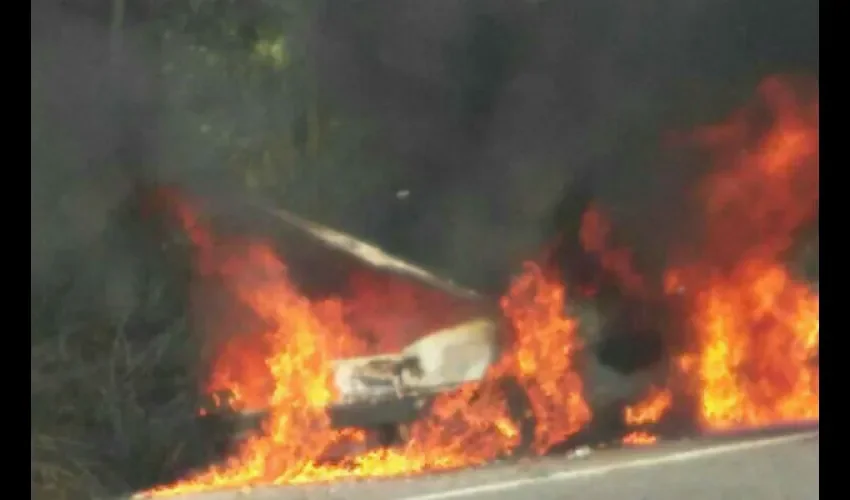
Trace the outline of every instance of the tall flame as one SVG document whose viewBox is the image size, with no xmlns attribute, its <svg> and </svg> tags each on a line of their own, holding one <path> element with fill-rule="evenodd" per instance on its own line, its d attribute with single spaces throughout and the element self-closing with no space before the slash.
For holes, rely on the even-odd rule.
<svg viewBox="0 0 850 500">
<path fill-rule="evenodd" d="M 686 381 L 691 396 L 695 398 L 700 425 L 710 430 L 757 426 L 819 418 L 819 369 L 816 362 L 819 345 L 819 296 L 791 273 L 786 264 L 786 254 L 800 230 L 817 218 L 819 194 L 818 112 L 817 92 L 798 82 L 770 77 L 758 88 L 758 99 L 720 124 L 701 129 L 688 137 L 688 145 L 705 152 L 715 167 L 694 193 L 705 229 L 696 247 L 672 249 L 676 254 L 693 257 L 666 272 L 665 288 L 672 301 L 684 302 L 688 319 L 685 334 L 692 337 L 692 350 L 676 359 L 679 373 Z M 629 250 L 610 247 L 611 224 L 595 204 L 585 212 L 580 236 L 585 249 L 598 255 L 602 267 L 619 281 L 626 293 L 639 296 L 647 292 L 641 276 L 633 270 Z M 636 408 L 650 408 L 665 394 L 655 391 L 646 400 L 626 409 L 625 420 L 633 425 Z M 645 434 L 627 436 L 626 442 L 651 441 Z M 642 420 L 656 422 L 664 415 L 664 411 L 656 411 Z"/>
<path fill-rule="evenodd" d="M 702 256 L 683 267 L 670 270 L 666 278 L 668 291 L 684 291 L 689 304 L 690 324 L 696 343 L 696 352 L 682 356 L 678 364 L 696 390 L 701 421 L 706 428 L 720 429 L 742 426 L 754 426 L 819 417 L 818 365 L 814 362 L 819 348 L 819 297 L 810 287 L 793 277 L 784 261 L 798 231 L 817 217 L 819 193 L 818 107 L 816 91 L 806 98 L 785 81 L 771 77 L 760 86 L 757 103 L 732 116 L 725 124 L 700 130 L 692 137 L 697 144 L 709 151 L 718 167 L 697 192 L 706 226 L 706 239 L 692 255 Z"/>
</svg>

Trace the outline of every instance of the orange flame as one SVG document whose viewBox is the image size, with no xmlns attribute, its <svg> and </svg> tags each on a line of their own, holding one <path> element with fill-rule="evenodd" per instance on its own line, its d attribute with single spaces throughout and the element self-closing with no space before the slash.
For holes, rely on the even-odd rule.
<svg viewBox="0 0 850 500">
<path fill-rule="evenodd" d="M 645 284 L 642 276 L 634 270 L 632 263 L 632 253 L 626 248 L 612 248 L 610 239 L 612 230 L 610 222 L 599 206 L 592 204 L 583 214 L 580 229 L 580 240 L 584 249 L 598 256 L 601 267 L 615 277 L 628 293 L 635 295 L 643 295 L 645 291 Z"/>
<path fill-rule="evenodd" d="M 719 125 L 707 127 L 690 136 L 690 143 L 707 152 L 716 167 L 697 191 L 705 227 L 703 238 L 688 254 L 699 256 L 685 265 L 667 271 L 665 278 L 665 292 L 686 304 L 689 325 L 694 337 L 694 350 L 675 360 L 696 398 L 701 425 L 709 429 L 756 426 L 819 418 L 819 370 L 816 362 L 819 345 L 819 296 L 792 275 L 782 260 L 798 232 L 817 216 L 819 193 L 818 110 L 817 93 L 786 79 L 769 78 L 758 88 L 758 100 Z M 632 269 L 629 251 L 610 247 L 611 224 L 595 204 L 584 215 L 580 238 L 585 249 L 598 255 L 603 268 L 619 280 L 629 294 L 645 293 L 644 281 Z M 638 409 L 655 402 L 664 393 L 652 395 L 644 402 L 625 410 L 627 423 L 636 423 Z M 657 421 L 661 414 L 653 413 L 650 421 Z M 630 434 L 626 441 L 643 440 Z M 670 405 L 660 405 L 662 413 Z"/>
<path fill-rule="evenodd" d="M 696 340 L 696 352 L 681 357 L 678 364 L 683 372 L 694 381 L 701 421 L 706 428 L 720 429 L 738 426 L 758 426 L 794 420 L 819 419 L 818 367 L 813 361 L 819 348 L 819 297 L 808 286 L 794 279 L 782 260 L 797 231 L 817 215 L 819 194 L 818 115 L 817 95 L 806 100 L 784 80 L 771 78 L 759 88 L 759 102 L 732 117 L 727 123 L 700 131 L 694 137 L 698 144 L 709 149 L 719 168 L 702 186 L 699 192 L 706 223 L 706 241 L 698 248 L 703 257 L 692 264 L 668 272 L 666 289 L 684 290 L 690 301 L 690 321 Z"/>
<path fill-rule="evenodd" d="M 526 391 L 535 423 L 532 450 L 538 453 L 575 433 L 592 419 L 573 360 L 580 349 L 576 321 L 564 315 L 565 287 L 537 264 L 528 264 L 501 301 L 502 312 L 514 334 L 513 345 L 482 381 L 437 397 L 429 414 L 410 428 L 410 440 L 403 447 L 358 453 L 332 466 L 318 461 L 325 450 L 344 444 L 364 443 L 363 432 L 332 430 L 324 408 L 335 399 L 330 361 L 369 351 L 347 315 L 351 304 L 340 298 L 312 302 L 300 294 L 288 277 L 286 267 L 270 246 L 261 244 L 226 245 L 210 234 L 191 210 L 178 201 L 177 210 L 198 251 L 199 269 L 222 280 L 239 301 L 249 307 L 263 324 L 261 335 L 232 335 L 216 350 L 209 390 L 227 389 L 241 408 L 267 408 L 271 413 L 263 434 L 249 439 L 229 462 L 154 493 L 165 494 L 268 483 L 300 483 L 350 477 L 391 476 L 480 464 L 513 451 L 523 437 L 500 382 L 511 377 Z M 819 346 L 819 296 L 794 278 L 781 261 L 797 230 L 818 214 L 818 98 L 802 99 L 783 80 L 770 79 L 760 87 L 760 103 L 733 116 L 727 123 L 699 131 L 692 139 L 709 151 L 718 168 L 698 191 L 705 222 L 705 237 L 690 254 L 701 256 L 666 272 L 665 288 L 686 303 L 694 349 L 675 360 L 696 400 L 703 427 L 756 426 L 790 420 L 818 418 L 818 368 L 814 362 Z M 637 294 L 646 293 L 646 284 L 632 269 L 628 251 L 608 248 L 610 225 L 596 206 L 585 215 L 580 236 L 586 249 L 599 255 L 603 266 Z M 656 421 L 671 406 L 676 383 L 665 389 L 655 389 L 646 400 L 626 409 L 624 419 L 633 426 Z M 652 443 L 656 437 L 638 430 L 625 438 L 625 443 Z M 380 304 L 373 296 L 360 302 Z M 377 328 L 393 330 L 393 323 Z"/>
<path fill-rule="evenodd" d="M 583 425 L 590 421 L 591 413 L 583 398 L 583 388 L 581 379 L 572 366 L 572 361 L 580 348 L 576 321 L 564 315 L 565 289 L 558 280 L 547 276 L 539 266 L 527 263 L 524 273 L 515 280 L 508 293 L 501 301 L 502 308 L 517 334 L 517 343 L 507 358 L 507 371 L 519 379 L 530 399 L 536 421 L 535 449 L 540 452 L 578 431 Z"/>
<path fill-rule="evenodd" d="M 348 293 L 344 296 L 345 316 L 346 322 L 354 331 L 367 333 L 371 344 L 369 352 L 382 353 L 397 352 L 416 340 L 422 332 L 428 332 L 450 327 L 474 315 L 471 306 L 447 298 L 446 294 L 422 287 L 418 287 L 391 275 L 379 275 L 361 272 L 353 274 L 349 280 Z"/>
<path fill-rule="evenodd" d="M 627 406 L 624 412 L 624 420 L 627 425 L 640 425 L 658 422 L 663 415 L 672 405 L 672 393 L 668 390 L 663 390 L 653 387 L 647 397 L 642 401 L 637 404 L 631 406 Z"/>
<path fill-rule="evenodd" d="M 171 198 L 198 251 L 203 272 L 216 272 L 230 290 L 268 326 L 259 339 L 249 335 L 232 337 L 222 345 L 213 366 L 209 390 L 229 389 L 235 408 L 269 408 L 270 414 L 264 433 L 245 442 L 235 457 L 192 478 L 151 493 L 161 495 L 228 487 L 242 487 L 263 483 L 303 483 L 347 477 L 399 475 L 479 464 L 510 453 L 520 443 L 520 432 L 509 408 L 500 381 L 510 376 L 526 391 L 536 423 L 531 449 L 540 452 L 578 431 L 590 418 L 590 411 L 583 399 L 581 381 L 571 363 L 579 347 L 575 321 L 564 316 L 565 288 L 536 265 L 528 265 L 525 273 L 516 280 L 501 305 L 514 335 L 515 347 L 494 366 L 481 384 L 471 384 L 436 398 L 429 414 L 411 427 L 409 443 L 397 449 L 381 449 L 357 454 L 332 466 L 318 461 L 325 450 L 347 442 L 352 446 L 366 441 L 362 431 L 332 429 L 324 408 L 335 400 L 330 360 L 362 354 L 368 349 L 345 321 L 346 304 L 340 299 L 312 302 L 300 295 L 288 277 L 286 267 L 269 245 L 253 243 L 242 246 L 221 245 L 202 225 L 186 204 Z"/>
<path fill-rule="evenodd" d="M 741 265 L 730 278 L 715 278 L 694 302 L 695 315 L 692 319 L 699 343 L 699 356 L 689 373 L 698 379 L 700 414 L 706 427 L 721 429 L 739 426 L 759 426 L 789 421 L 819 418 L 818 367 L 810 362 L 819 349 L 819 298 L 805 286 L 793 282 L 786 269 L 774 263 L 751 261 Z"/>
<path fill-rule="evenodd" d="M 623 444 L 627 446 L 643 446 L 653 444 L 657 442 L 658 440 L 657 436 L 646 432 L 640 431 L 635 431 L 626 435 L 623 439 Z"/>
<path fill-rule="evenodd" d="M 671 391 L 667 389 L 659 389 L 656 387 L 651 387 L 648 395 L 641 401 L 636 404 L 628 406 L 624 409 L 623 419 L 626 426 L 639 426 L 657 423 L 672 406 L 673 399 Z M 633 431 L 625 436 L 622 441 L 624 445 L 639 445 L 652 444 L 657 441 L 657 436 L 645 431 Z"/>
</svg>

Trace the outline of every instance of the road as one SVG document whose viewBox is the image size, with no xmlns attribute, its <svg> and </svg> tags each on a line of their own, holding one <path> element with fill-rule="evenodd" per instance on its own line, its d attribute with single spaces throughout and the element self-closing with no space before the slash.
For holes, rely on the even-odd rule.
<svg viewBox="0 0 850 500">
<path fill-rule="evenodd" d="M 540 500 L 561 500 L 568 498 L 587 500 L 643 499 L 648 500 L 815 500 L 819 498 L 819 430 L 810 430 L 777 436 L 752 437 L 745 439 L 715 438 L 664 443 L 651 447 L 595 451 L 582 458 L 552 457 L 520 463 L 492 465 L 476 469 L 418 477 L 375 481 L 348 482 L 296 487 L 260 487 L 244 491 L 224 491 L 182 496 L 179 500 L 423 500 L 475 499 L 480 500 L 510 500 L 517 498 Z"/>
</svg>

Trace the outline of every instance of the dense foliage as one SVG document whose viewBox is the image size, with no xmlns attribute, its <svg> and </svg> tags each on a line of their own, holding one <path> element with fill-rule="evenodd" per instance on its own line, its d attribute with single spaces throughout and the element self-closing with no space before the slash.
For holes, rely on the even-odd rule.
<svg viewBox="0 0 850 500">
<path fill-rule="evenodd" d="M 158 183 L 175 183 L 195 189 L 244 193 L 256 190 L 273 199 L 285 197 L 291 207 L 319 217 L 335 213 L 369 195 L 368 177 L 361 176 L 359 190 L 350 189 L 352 173 L 364 160 L 363 148 L 369 148 L 369 128 L 362 121 L 352 125 L 323 95 L 315 80 L 307 47 L 313 1 L 243 2 L 212 0 L 140 3 L 114 0 L 101 6 L 87 2 L 67 2 L 56 8 L 33 7 L 32 136 L 33 263 L 31 309 L 32 371 L 32 477 L 33 499 L 85 499 L 133 491 L 171 480 L 210 459 L 209 438 L 198 429 L 196 418 L 201 396 L 199 370 L 202 347 L 190 333 L 187 302 L 191 273 L 191 252 L 182 234 L 149 209 L 148 189 Z"/>
</svg>

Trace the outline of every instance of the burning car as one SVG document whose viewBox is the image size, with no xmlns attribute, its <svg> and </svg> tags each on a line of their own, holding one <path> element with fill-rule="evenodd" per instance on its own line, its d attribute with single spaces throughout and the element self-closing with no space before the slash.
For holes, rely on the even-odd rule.
<svg viewBox="0 0 850 500">
<path fill-rule="evenodd" d="M 316 298 L 348 287 L 345 277 L 364 276 L 369 284 L 381 283 L 396 292 L 385 294 L 367 307 L 357 303 L 345 320 L 357 330 L 353 334 L 366 340 L 360 355 L 330 360 L 329 367 L 335 396 L 323 406 L 332 428 L 366 430 L 367 442 L 356 449 L 405 445 L 412 426 L 429 414 L 433 401 L 467 387 L 475 387 L 498 378 L 501 391 L 512 392 L 510 413 L 513 424 L 524 431 L 517 448 L 533 440 L 533 422 L 526 422 L 532 404 L 522 385 L 510 374 L 500 373 L 500 365 L 517 341 L 511 322 L 506 318 L 497 298 L 491 298 L 465 288 L 357 238 L 280 210 L 252 205 L 252 224 L 266 220 L 265 232 L 281 243 L 276 247 L 287 263 L 287 272 L 303 293 Z M 582 307 L 583 325 L 576 330 L 585 345 L 580 363 L 581 379 L 591 382 L 580 389 L 595 415 L 610 415 L 605 424 L 619 426 L 624 406 L 641 398 L 665 371 L 657 348 L 630 365 L 653 339 L 618 334 L 624 325 L 609 320 L 624 315 L 602 310 L 596 298 L 571 304 L 570 308 Z M 251 405 L 241 411 L 245 421 L 240 427 L 240 436 L 247 437 L 246 431 L 261 426 L 268 409 Z M 415 294 L 406 304 L 386 302 L 393 296 Z M 359 289 L 354 295 L 361 302 L 370 293 Z M 629 350 L 625 364 L 617 355 Z M 567 314 L 567 310 L 555 310 L 553 314 Z M 567 347 L 554 345 L 555 350 Z"/>
<path fill-rule="evenodd" d="M 221 282 L 230 303 L 245 306 L 251 315 L 234 322 L 216 315 L 226 307 L 201 307 L 200 329 L 212 339 L 214 355 L 209 367 L 209 392 L 226 391 L 231 397 L 230 408 L 245 416 L 263 432 L 247 433 L 230 461 L 166 488 L 173 492 L 273 482 L 277 484 L 409 474 L 477 465 L 522 452 L 540 455 L 581 442 L 652 443 L 664 419 L 684 422 L 698 432 L 761 427 L 783 422 L 819 419 L 819 297 L 815 287 L 788 263 L 795 239 L 817 219 L 819 193 L 818 98 L 797 93 L 782 79 L 769 79 L 760 86 L 756 102 L 719 125 L 704 127 L 686 138 L 714 166 L 687 195 L 698 221 L 693 240 L 673 240 L 657 273 L 638 269 L 630 248 L 615 240 L 606 207 L 589 196 L 572 198 L 579 221 L 549 257 L 526 262 L 500 297 L 489 297 L 464 288 L 349 235 L 269 207 L 251 206 L 251 233 L 264 238 L 227 238 L 226 223 L 200 228 L 193 214 L 181 214 L 182 224 L 197 248 L 198 267 Z M 816 230 L 812 250 L 817 273 Z"/>
</svg>

